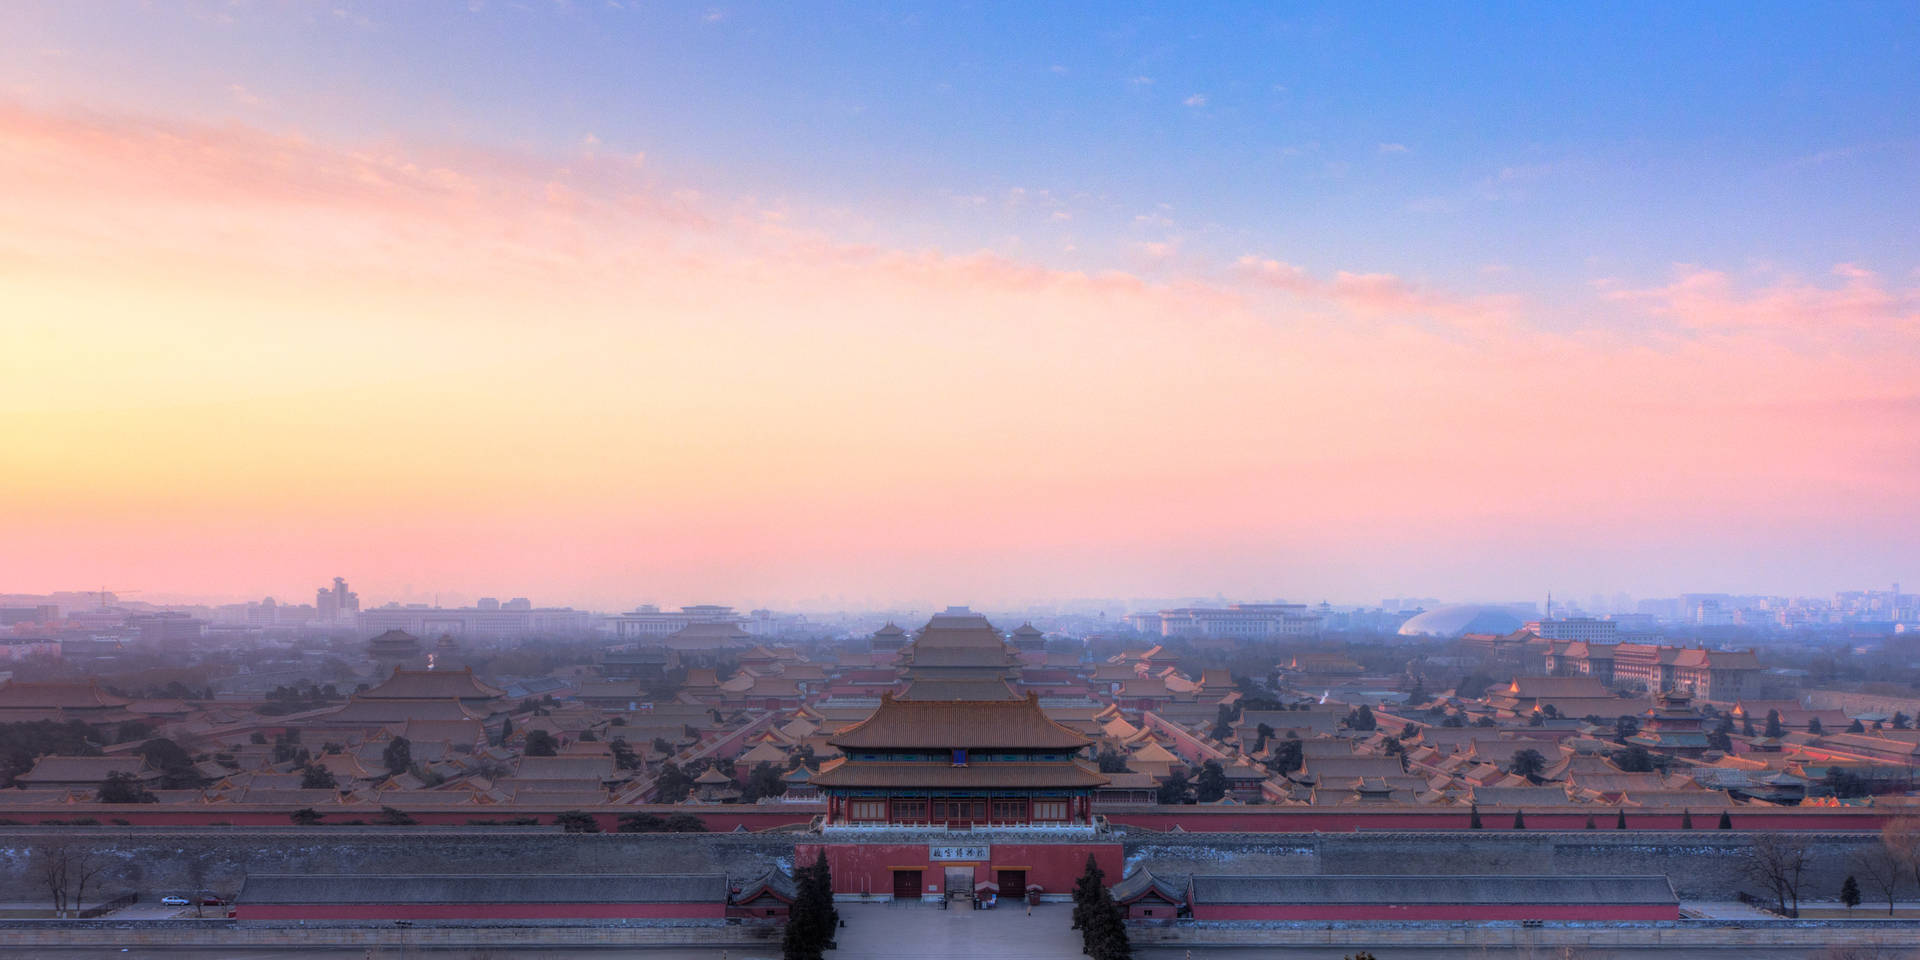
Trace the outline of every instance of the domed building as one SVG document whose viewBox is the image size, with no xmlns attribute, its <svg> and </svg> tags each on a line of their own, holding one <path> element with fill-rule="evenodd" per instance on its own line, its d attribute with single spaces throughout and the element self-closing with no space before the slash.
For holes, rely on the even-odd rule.
<svg viewBox="0 0 1920 960">
<path fill-rule="evenodd" d="M 1426 611 L 1406 621 L 1398 630 L 1399 635 L 1454 639 L 1466 634 L 1484 634 L 1501 635 L 1510 634 L 1520 629 L 1525 623 L 1512 609 L 1503 606 L 1479 604 L 1450 604 Z"/>
</svg>

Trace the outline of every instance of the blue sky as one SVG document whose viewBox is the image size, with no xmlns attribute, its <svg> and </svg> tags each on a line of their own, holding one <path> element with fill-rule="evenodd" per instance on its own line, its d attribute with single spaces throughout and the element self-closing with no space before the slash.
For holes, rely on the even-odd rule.
<svg viewBox="0 0 1920 960">
<path fill-rule="evenodd" d="M 12 42 L 15 84 L 33 81 L 34 50 L 63 50 L 55 70 L 109 98 L 139 98 L 200 115 L 213 103 L 246 120 L 275 112 L 316 133 L 479 141 L 562 154 L 590 134 L 609 148 L 644 152 L 664 178 L 806 206 L 856 211 L 886 240 L 996 249 L 1052 263 L 1095 267 L 1122 257 L 1127 244 L 1176 241 L 1183 252 L 1216 260 L 1254 251 L 1311 266 L 1358 265 L 1464 286 L 1483 271 L 1513 270 L 1504 284 L 1550 288 L 1608 274 L 1655 279 L 1672 263 L 1779 264 L 1812 273 L 1840 260 L 1898 273 L 1920 253 L 1920 109 L 1920 8 L 1911 3 L 1808 4 L 717 4 L 486 3 L 466 4 L 156 4 L 107 18 L 88 5 L 42 6 Z M 228 102 L 234 84 L 259 104 Z"/>
</svg>

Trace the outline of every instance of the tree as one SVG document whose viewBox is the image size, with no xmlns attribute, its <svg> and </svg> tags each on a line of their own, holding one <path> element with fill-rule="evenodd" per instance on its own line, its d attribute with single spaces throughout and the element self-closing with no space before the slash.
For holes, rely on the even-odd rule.
<svg viewBox="0 0 1920 960">
<path fill-rule="evenodd" d="M 1472 722 L 1472 726 L 1478 728 L 1492 728 L 1497 727 L 1498 723 L 1492 716 L 1484 714 L 1475 718 Z"/>
<path fill-rule="evenodd" d="M 1470 806 L 1470 812 L 1469 829 L 1482 829 L 1483 825 L 1480 813 L 1476 803 Z"/>
<path fill-rule="evenodd" d="M 403 737 L 395 737 L 383 751 L 383 765 L 390 775 L 397 776 L 408 771 L 412 764 L 409 739 Z"/>
<path fill-rule="evenodd" d="M 1684 830 L 1690 830 L 1694 828 L 1689 809 L 1683 808 L 1680 828 Z"/>
<path fill-rule="evenodd" d="M 671 804 L 680 802 L 686 798 L 694 785 L 693 778 L 671 761 L 662 764 L 654 782 L 654 802 Z"/>
<path fill-rule="evenodd" d="M 1440 725 L 1445 728 L 1460 728 L 1465 726 L 1464 721 L 1459 713 L 1449 713 L 1443 719 Z"/>
<path fill-rule="evenodd" d="M 1217 760 L 1207 760 L 1202 766 L 1195 788 L 1195 798 L 1198 802 L 1207 803 L 1216 802 L 1224 797 L 1229 786 L 1222 765 Z"/>
<path fill-rule="evenodd" d="M 1888 821 L 1882 828 L 1882 843 L 1891 853 L 1895 860 L 1904 866 L 1914 876 L 1916 883 L 1920 885 L 1920 817 L 1902 816 Z"/>
<path fill-rule="evenodd" d="M 1586 819 L 1584 829 L 1589 830 L 1593 830 L 1597 829 L 1596 821 L 1593 815 L 1589 814 Z"/>
<path fill-rule="evenodd" d="M 337 789 L 337 780 L 329 768 L 315 763 L 306 767 L 303 771 L 301 786 L 304 789 Z"/>
<path fill-rule="evenodd" d="M 1617 810 L 1616 830 L 1627 830 L 1627 822 L 1624 807 L 1619 807 Z"/>
<path fill-rule="evenodd" d="M 783 778 L 780 770 L 771 763 L 764 761 L 755 765 L 750 772 L 744 787 L 742 797 L 743 802 L 755 802 L 764 797 L 774 797 L 782 795 L 787 791 L 787 785 Z"/>
<path fill-rule="evenodd" d="M 1763 833 L 1755 836 L 1747 852 L 1744 868 L 1746 875 L 1774 895 L 1780 914 L 1797 918 L 1798 892 L 1802 878 L 1810 863 L 1810 851 L 1806 840 L 1781 833 Z"/>
<path fill-rule="evenodd" d="M 791 907 L 783 939 L 783 960 L 819 960 L 825 950 L 834 948 L 834 932 L 838 926 L 838 913 L 833 905 L 831 871 L 821 847 L 813 864 L 797 867 L 795 871 L 796 897 Z"/>
<path fill-rule="evenodd" d="M 526 756 L 541 757 L 557 756 L 558 742 L 549 731 L 537 729 L 528 732 L 526 736 L 523 751 Z"/>
<path fill-rule="evenodd" d="M 1859 719 L 1855 718 L 1849 724 L 1845 732 L 1855 734 L 1866 733 L 1866 728 Z"/>
<path fill-rule="evenodd" d="M 1510 769 L 1513 774 L 1525 777 L 1531 782 L 1538 783 L 1546 765 L 1545 757 L 1538 751 L 1533 749 L 1523 749 L 1512 753 Z"/>
<path fill-rule="evenodd" d="M 566 833 L 601 833 L 596 817 L 581 810 L 568 810 L 555 815 L 555 825 L 561 826 Z"/>
<path fill-rule="evenodd" d="M 1893 916 L 1899 889 L 1904 881 L 1905 869 L 1892 850 L 1883 842 L 1858 851 L 1852 859 L 1852 864 L 1857 873 L 1865 878 L 1867 885 L 1880 894 L 1887 903 L 1889 916 Z"/>
<path fill-rule="evenodd" d="M 1612 754 L 1611 759 L 1623 772 L 1634 773 L 1651 772 L 1654 768 L 1653 756 L 1643 745 L 1631 744 L 1624 749 Z"/>
<path fill-rule="evenodd" d="M 1728 830 L 1732 830 L 1732 823 L 1729 811 L 1723 811 L 1718 822 L 1717 829 Z"/>
<path fill-rule="evenodd" d="M 1349 729 L 1360 731 L 1371 731 L 1377 729 L 1377 721 L 1369 707 L 1365 704 L 1361 704 L 1350 711 L 1346 719 L 1346 724 Z"/>
<path fill-rule="evenodd" d="M 1275 749 L 1268 765 L 1274 771 L 1284 775 L 1300 769 L 1304 761 L 1302 740 L 1290 737 L 1281 742 Z"/>
<path fill-rule="evenodd" d="M 497 745 L 503 745 L 508 742 L 514 731 L 514 726 L 512 718 L 510 716 L 503 719 L 500 733 Z"/>
<path fill-rule="evenodd" d="M 1073 926 L 1082 932 L 1084 953 L 1095 960 L 1131 960 L 1131 945 L 1125 929 L 1123 911 L 1113 900 L 1104 882 L 1104 873 L 1090 853 L 1085 871 L 1077 880 L 1073 892 L 1074 905 Z"/>
<path fill-rule="evenodd" d="M 1187 802 L 1191 786 L 1186 768 L 1176 766 L 1169 773 L 1158 789 L 1157 801 L 1161 804 L 1181 804 Z"/>
<path fill-rule="evenodd" d="M 664 832 L 675 833 L 704 833 L 709 832 L 705 822 L 698 817 L 688 813 L 676 813 L 667 817 L 663 824 Z"/>
<path fill-rule="evenodd" d="M 1850 914 L 1852 909 L 1858 906 L 1861 901 L 1861 895 L 1856 878 L 1850 874 L 1845 878 L 1840 894 L 1840 900 L 1848 909 Z"/>
<path fill-rule="evenodd" d="M 628 813 L 619 815 L 615 832 L 624 833 L 655 833 L 664 832 L 665 821 L 657 815 L 650 813 Z"/>
<path fill-rule="evenodd" d="M 382 806 L 380 814 L 375 820 L 375 824 L 393 826 L 406 826 L 418 824 L 416 819 L 404 811 L 390 806 Z"/>
<path fill-rule="evenodd" d="M 616 737 L 609 742 L 609 749 L 618 770 L 635 770 L 641 766 L 641 762 L 625 739 Z"/>
<path fill-rule="evenodd" d="M 1516 809 L 1513 825 L 1513 829 L 1521 830 L 1526 828 L 1523 810 Z"/>
<path fill-rule="evenodd" d="M 1072 929 L 1083 930 L 1083 947 L 1088 945 L 1085 940 L 1097 897 L 1105 895 L 1104 875 L 1094 855 L 1089 853 L 1082 875 L 1076 881 L 1072 894 L 1073 904 Z"/>
<path fill-rule="evenodd" d="M 1905 730 L 1909 728 L 1912 718 L 1902 712 L 1896 712 L 1891 719 L 1892 728 L 1896 730 Z"/>
<path fill-rule="evenodd" d="M 1099 771 L 1103 773 L 1116 773 L 1127 772 L 1126 758 L 1117 751 L 1111 748 L 1104 748 L 1099 753 L 1096 759 Z"/>
<path fill-rule="evenodd" d="M 1779 738 L 1785 735 L 1778 709 L 1770 709 L 1765 717 L 1764 736 L 1770 738 Z"/>
<path fill-rule="evenodd" d="M 296 810 L 289 813 L 289 819 L 295 826 L 311 826 L 320 824 L 324 815 L 310 807 Z"/>
<path fill-rule="evenodd" d="M 113 804 L 158 803 L 158 798 L 148 790 L 130 773 L 116 771 L 108 774 L 106 779 L 97 790 L 96 796 L 97 802 Z"/>
<path fill-rule="evenodd" d="M 1265 747 L 1266 743 L 1272 739 L 1276 733 L 1272 726 L 1264 722 L 1259 722 L 1256 728 L 1256 742 L 1253 748 L 1253 752 L 1257 753 Z"/>
<path fill-rule="evenodd" d="M 1628 739 L 1639 732 L 1639 724 L 1637 718 L 1630 715 L 1621 715 L 1616 720 L 1614 726 L 1614 741 L 1624 746 Z"/>
<path fill-rule="evenodd" d="M 74 848 L 65 841 L 56 841 L 40 848 L 35 859 L 35 877 L 50 895 L 56 917 L 62 918 L 66 916 L 70 893 L 70 884 L 69 880 L 75 854 Z"/>
<path fill-rule="evenodd" d="M 1807 729 L 1809 734 L 1816 735 L 1824 735 L 1824 729 L 1818 717 L 1811 717 L 1808 721 Z"/>
<path fill-rule="evenodd" d="M 1211 739 L 1223 743 L 1231 738 L 1233 734 L 1232 723 L 1232 708 L 1228 705 L 1223 703 L 1218 706 L 1216 721 L 1210 732 Z"/>
<path fill-rule="evenodd" d="M 1742 717 L 1741 733 L 1743 737 L 1751 738 L 1757 735 L 1751 716 Z"/>
</svg>

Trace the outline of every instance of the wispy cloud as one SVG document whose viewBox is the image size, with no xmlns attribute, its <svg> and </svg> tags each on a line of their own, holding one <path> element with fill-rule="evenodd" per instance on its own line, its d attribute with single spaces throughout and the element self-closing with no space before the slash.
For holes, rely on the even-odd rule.
<svg viewBox="0 0 1920 960">
<path fill-rule="evenodd" d="M 1377 152 L 1384 155 L 1397 154 L 1404 154 L 1409 152 L 1409 148 L 1403 144 L 1399 143 L 1380 143 L 1377 148 Z"/>
<path fill-rule="evenodd" d="M 1195 93 L 1186 98 L 1182 101 L 1185 106 L 1193 108 L 1205 107 L 1208 103 L 1208 97 L 1203 94 Z"/>
</svg>

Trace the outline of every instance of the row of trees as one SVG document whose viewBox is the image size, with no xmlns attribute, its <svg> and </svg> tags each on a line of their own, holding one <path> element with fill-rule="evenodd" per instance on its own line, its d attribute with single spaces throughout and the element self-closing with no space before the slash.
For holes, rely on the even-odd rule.
<svg viewBox="0 0 1920 960">
<path fill-rule="evenodd" d="M 1879 842 L 1857 851 L 1849 863 L 1854 873 L 1848 875 L 1841 891 L 1841 901 L 1851 908 L 1861 902 L 1860 878 L 1865 877 L 1867 887 L 1886 903 L 1889 916 L 1893 915 L 1897 901 L 1909 878 L 1920 888 L 1920 818 L 1902 816 L 1885 824 Z M 1748 851 L 1744 867 L 1745 875 L 1772 895 L 1779 913 L 1797 917 L 1804 879 L 1812 864 L 1812 847 L 1809 839 L 1791 834 L 1770 833 L 1756 836 Z"/>
</svg>

